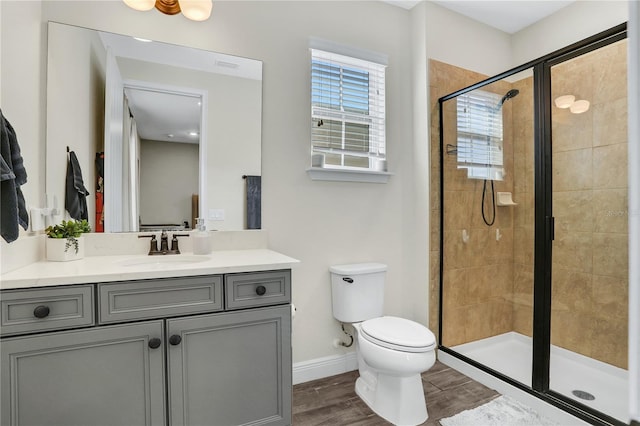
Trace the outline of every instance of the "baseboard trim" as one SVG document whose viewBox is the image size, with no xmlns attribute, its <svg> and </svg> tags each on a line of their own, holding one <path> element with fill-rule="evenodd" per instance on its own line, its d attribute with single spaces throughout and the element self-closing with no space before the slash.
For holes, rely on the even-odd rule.
<svg viewBox="0 0 640 426">
<path fill-rule="evenodd" d="M 343 355 L 338 355 L 318 358 L 293 364 L 293 373 L 292 380 L 294 385 L 343 373 L 356 370 L 357 368 L 357 357 L 355 352 L 350 352 Z"/>
</svg>

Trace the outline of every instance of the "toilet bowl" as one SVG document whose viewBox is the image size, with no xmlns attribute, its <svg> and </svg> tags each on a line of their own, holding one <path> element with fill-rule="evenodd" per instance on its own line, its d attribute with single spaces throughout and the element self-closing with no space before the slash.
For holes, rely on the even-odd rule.
<svg viewBox="0 0 640 426">
<path fill-rule="evenodd" d="M 360 377 L 356 381 L 356 393 L 376 414 L 396 425 L 415 425 L 423 423 L 428 417 L 421 377 L 421 373 L 432 367 L 435 362 L 435 338 L 431 332 L 417 323 L 405 319 L 393 317 L 381 317 L 358 324 L 354 324 L 357 336 L 357 347 Z M 372 321 L 376 326 L 387 325 L 392 326 L 399 335 L 407 336 L 409 332 L 416 332 L 416 340 L 421 339 L 420 345 L 401 346 L 401 339 L 394 340 L 393 335 L 388 333 L 383 336 L 386 340 L 382 340 L 380 335 L 370 331 Z"/>
<path fill-rule="evenodd" d="M 358 361 L 359 376 L 355 385 L 356 394 L 379 416 L 396 425 L 417 425 L 423 423 L 428 417 L 421 377 L 421 373 L 434 366 L 436 340 L 432 332 L 421 324 L 406 319 L 390 316 L 382 316 L 384 274 L 387 265 L 374 263 L 367 264 L 331 266 L 333 309 L 334 317 L 340 321 L 350 323 L 356 332 L 356 350 Z"/>
<path fill-rule="evenodd" d="M 435 337 L 431 331 L 418 323 L 405 319 L 388 316 L 368 320 L 362 323 L 357 327 L 358 333 L 358 342 L 364 358 L 368 365 L 384 373 L 401 376 L 417 372 L 421 373 L 432 367 L 435 362 Z"/>
</svg>

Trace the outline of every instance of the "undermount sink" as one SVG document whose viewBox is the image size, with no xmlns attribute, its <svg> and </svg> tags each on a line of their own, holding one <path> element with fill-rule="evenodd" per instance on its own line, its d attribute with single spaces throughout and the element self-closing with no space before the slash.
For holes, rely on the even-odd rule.
<svg viewBox="0 0 640 426">
<path fill-rule="evenodd" d="M 210 260 L 210 256 L 202 255 L 152 255 L 154 256 L 139 257 L 117 261 L 116 264 L 127 267 L 140 266 L 160 266 L 164 265 L 171 266 L 176 266 L 187 265 L 204 262 Z"/>
</svg>

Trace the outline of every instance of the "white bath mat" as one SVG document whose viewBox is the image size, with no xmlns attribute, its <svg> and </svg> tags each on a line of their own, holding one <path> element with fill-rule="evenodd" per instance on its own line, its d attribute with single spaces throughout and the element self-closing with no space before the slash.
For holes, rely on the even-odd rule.
<svg viewBox="0 0 640 426">
<path fill-rule="evenodd" d="M 464 411 L 458 414 L 448 418 L 444 418 L 440 420 L 441 425 L 446 426 L 556 426 L 558 424 L 547 418 L 542 416 L 532 409 L 507 396 L 501 396 L 491 401 L 474 409 Z"/>
</svg>

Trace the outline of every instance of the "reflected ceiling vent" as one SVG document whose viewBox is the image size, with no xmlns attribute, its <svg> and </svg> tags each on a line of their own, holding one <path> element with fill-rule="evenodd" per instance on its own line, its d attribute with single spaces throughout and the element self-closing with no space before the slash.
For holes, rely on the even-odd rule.
<svg viewBox="0 0 640 426">
<path fill-rule="evenodd" d="M 238 68 L 239 65 L 236 63 L 226 61 L 216 60 L 216 65 L 222 67 L 231 68 L 236 69 L 234 68 Z"/>
</svg>

